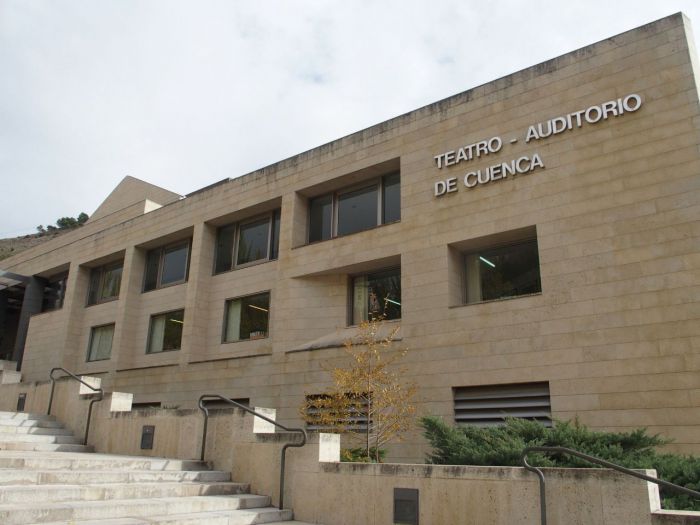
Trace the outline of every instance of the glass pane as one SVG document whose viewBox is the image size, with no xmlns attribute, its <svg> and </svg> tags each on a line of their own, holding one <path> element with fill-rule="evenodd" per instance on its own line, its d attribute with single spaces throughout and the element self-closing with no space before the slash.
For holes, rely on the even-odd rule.
<svg viewBox="0 0 700 525">
<path fill-rule="evenodd" d="M 91 334 L 90 345 L 88 356 L 88 361 L 106 360 L 110 358 L 114 331 L 114 324 L 103 326 L 92 328 Z"/>
<path fill-rule="evenodd" d="M 186 277 L 188 251 L 189 245 L 186 243 L 177 246 L 168 248 L 164 250 L 162 272 L 160 282 L 161 286 L 173 283 L 185 281 Z"/>
<path fill-rule="evenodd" d="M 163 348 L 163 340 L 165 324 L 165 316 L 161 315 L 159 316 L 151 317 L 151 323 L 147 353 L 153 353 L 162 352 Z"/>
<path fill-rule="evenodd" d="M 118 297 L 121 281 L 122 271 L 123 269 L 121 265 L 117 267 L 114 267 L 104 270 L 104 274 L 102 288 L 99 299 L 104 300 Z"/>
<path fill-rule="evenodd" d="M 147 257 L 145 274 L 144 285 L 144 290 L 146 291 L 155 289 L 157 286 L 158 272 L 161 250 L 159 249 L 148 252 Z"/>
<path fill-rule="evenodd" d="M 280 210 L 276 210 L 273 212 L 272 225 L 272 236 L 270 244 L 270 259 L 274 260 L 278 258 L 279 248 L 280 222 Z"/>
<path fill-rule="evenodd" d="M 479 282 L 481 289 L 481 300 L 491 300 L 541 292 L 541 285 L 539 269 L 539 261 L 536 239 L 524 243 L 487 250 L 471 255 L 473 262 L 467 266 L 472 268 L 478 264 Z M 468 293 L 468 297 L 472 298 L 473 294 Z"/>
<path fill-rule="evenodd" d="M 227 324 L 225 338 L 227 342 L 250 339 L 257 339 L 267 337 L 268 333 L 269 311 L 269 303 L 270 297 L 269 293 L 265 293 L 233 300 L 227 303 Z"/>
<path fill-rule="evenodd" d="M 235 225 L 229 225 L 218 229 L 217 235 L 216 258 L 215 269 L 215 273 L 227 271 L 232 269 L 234 240 L 235 234 Z"/>
<path fill-rule="evenodd" d="M 181 342 L 184 314 L 184 310 L 179 310 L 165 315 L 164 329 L 162 351 L 179 350 L 181 347 Z"/>
<path fill-rule="evenodd" d="M 353 284 L 354 291 L 353 316 L 353 323 L 358 324 L 362 321 L 377 318 L 381 318 L 389 320 L 401 318 L 401 292 L 400 269 L 394 269 L 355 278 Z M 359 300 L 367 301 L 362 305 L 355 304 Z M 364 286 L 366 290 L 362 290 Z"/>
<path fill-rule="evenodd" d="M 258 260 L 267 258 L 269 227 L 270 220 L 266 218 L 255 222 L 242 225 L 240 227 L 236 264 L 241 265 Z"/>
<path fill-rule="evenodd" d="M 338 200 L 338 215 L 337 234 L 340 236 L 368 229 L 377 225 L 377 186 L 374 185 L 369 187 L 339 195 Z"/>
<path fill-rule="evenodd" d="M 400 220 L 400 176 L 399 172 L 394 174 L 385 176 L 383 179 L 384 194 L 383 192 L 383 212 L 382 223 L 384 224 L 394 222 Z"/>
<path fill-rule="evenodd" d="M 309 242 L 313 242 L 332 238 L 331 237 L 332 209 L 332 195 L 327 195 L 310 200 L 309 205 L 310 214 L 309 231 Z"/>
<path fill-rule="evenodd" d="M 97 268 L 91 270 L 90 279 L 87 304 L 90 305 L 96 304 L 99 290 L 100 281 L 101 273 L 101 269 Z"/>
</svg>

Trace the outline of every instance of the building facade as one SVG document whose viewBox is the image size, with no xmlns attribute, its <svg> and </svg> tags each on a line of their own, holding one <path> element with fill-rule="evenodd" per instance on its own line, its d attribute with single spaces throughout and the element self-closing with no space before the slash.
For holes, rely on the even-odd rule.
<svg viewBox="0 0 700 525">
<path fill-rule="evenodd" d="M 135 393 L 134 404 L 191 407 L 202 393 L 218 393 L 277 410 L 280 421 L 299 423 L 298 411 L 306 396 L 318 394 L 330 385 L 327 367 L 346 361 L 343 346 L 361 320 L 382 313 L 399 331 L 406 377 L 418 384 L 418 411 L 460 423 L 497 424 L 504 415 L 578 420 L 595 428 L 621 430 L 644 427 L 673 439 L 674 450 L 700 453 L 700 112 L 693 41 L 687 18 L 677 14 L 485 84 L 235 179 L 228 179 L 184 197 L 127 176 L 83 227 L 0 262 L 0 354 L 20 360 L 23 382 L 45 381 L 52 366 L 101 377 L 109 389 Z M 390 450 L 393 459 L 420 460 L 426 448 L 417 432 Z"/>
</svg>

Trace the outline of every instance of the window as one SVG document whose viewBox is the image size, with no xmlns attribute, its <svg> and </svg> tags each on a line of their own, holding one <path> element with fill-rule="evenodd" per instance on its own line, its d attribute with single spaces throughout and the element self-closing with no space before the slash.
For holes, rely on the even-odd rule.
<svg viewBox="0 0 700 525">
<path fill-rule="evenodd" d="M 149 251 L 147 255 L 146 268 L 144 284 L 144 291 L 147 291 L 171 285 L 183 283 L 187 280 L 188 265 L 190 246 L 190 239 Z"/>
<path fill-rule="evenodd" d="M 455 422 L 483 427 L 502 425 L 506 417 L 515 417 L 536 420 L 547 426 L 551 426 L 551 411 L 549 385 L 547 381 L 546 382 L 527 383 L 463 387 L 453 388 L 455 418 Z"/>
<path fill-rule="evenodd" d="M 60 309 L 62 308 L 66 291 L 68 276 L 68 272 L 66 271 L 48 278 L 45 281 L 42 302 L 42 312 L 45 312 Z"/>
<path fill-rule="evenodd" d="M 169 351 L 179 350 L 181 346 L 182 331 L 184 318 L 184 310 L 178 310 L 151 316 L 148 340 L 147 353 L 157 353 Z"/>
<path fill-rule="evenodd" d="M 92 305 L 117 299 L 119 295 L 123 266 L 123 261 L 119 262 L 97 268 L 91 270 L 87 304 Z"/>
<path fill-rule="evenodd" d="M 217 232 L 217 245 L 215 267 L 215 273 L 220 273 L 261 261 L 277 259 L 279 247 L 280 217 L 280 210 L 278 209 L 264 216 L 250 220 L 221 227 Z"/>
<path fill-rule="evenodd" d="M 352 324 L 357 324 L 372 319 L 381 318 L 389 320 L 401 318 L 401 285 L 400 268 L 395 268 L 374 273 L 357 276 L 352 279 Z"/>
<path fill-rule="evenodd" d="M 508 245 L 488 248 L 467 254 L 465 258 L 466 278 L 466 291 L 467 303 L 471 303 L 513 297 L 541 292 L 541 286 L 537 242 L 536 238 Z"/>
<path fill-rule="evenodd" d="M 400 173 L 393 173 L 360 185 L 310 199 L 309 204 L 309 243 L 349 234 L 369 229 L 381 224 L 385 224 L 400 220 Z"/>
<path fill-rule="evenodd" d="M 268 336 L 270 292 L 263 293 L 229 300 L 226 302 L 225 311 L 223 342 L 233 342 L 237 341 L 264 338 Z"/>
<path fill-rule="evenodd" d="M 106 324 L 108 325 L 97 326 L 91 328 L 87 359 L 88 362 L 93 361 L 107 360 L 111 358 L 111 353 L 115 324 Z"/>
</svg>

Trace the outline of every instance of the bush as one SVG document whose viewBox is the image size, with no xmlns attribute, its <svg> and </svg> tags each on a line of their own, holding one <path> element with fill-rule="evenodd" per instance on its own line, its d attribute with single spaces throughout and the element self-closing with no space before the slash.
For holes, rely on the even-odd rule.
<svg viewBox="0 0 700 525">
<path fill-rule="evenodd" d="M 365 448 L 360 447 L 358 448 L 347 448 L 341 449 L 340 458 L 341 462 L 354 462 L 367 463 L 371 462 L 374 463 L 378 461 L 369 458 L 379 458 L 379 462 L 382 463 L 386 453 L 386 449 L 379 449 L 378 454 L 375 447 L 370 448 L 369 455 Z"/>
<path fill-rule="evenodd" d="M 669 442 L 657 435 L 649 436 L 644 428 L 625 433 L 593 431 L 577 421 L 569 422 L 555 421 L 551 429 L 537 422 L 520 419 L 508 418 L 503 426 L 482 428 L 471 426 L 451 427 L 440 418 L 429 416 L 421 419 L 424 434 L 434 449 L 425 459 L 433 464 L 503 466 L 520 466 L 522 450 L 529 446 L 556 446 L 569 448 L 630 468 L 655 468 L 660 479 L 695 490 L 700 490 L 700 458 L 673 454 L 660 454 L 655 451 L 655 447 Z M 528 456 L 530 463 L 537 466 L 558 467 L 593 468 L 598 466 L 581 459 L 566 455 L 546 454 L 532 454 Z M 664 507 L 685 510 L 700 510 L 700 501 L 665 489 L 661 488 Z"/>
</svg>

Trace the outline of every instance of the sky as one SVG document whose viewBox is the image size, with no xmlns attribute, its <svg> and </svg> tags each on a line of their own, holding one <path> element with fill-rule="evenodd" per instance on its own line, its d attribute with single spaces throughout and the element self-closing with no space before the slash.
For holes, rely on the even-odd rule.
<svg viewBox="0 0 700 525">
<path fill-rule="evenodd" d="M 696 0 L 569 0 L 565 1 L 515 0 L 384 0 L 246 0 L 0 0 L 0 238 L 36 232 L 36 226 L 51 224 L 61 217 L 93 212 L 119 182 L 128 174 L 183 195 L 224 178 L 236 177 L 446 97 L 682 10 L 700 28 L 700 3 Z"/>
</svg>

